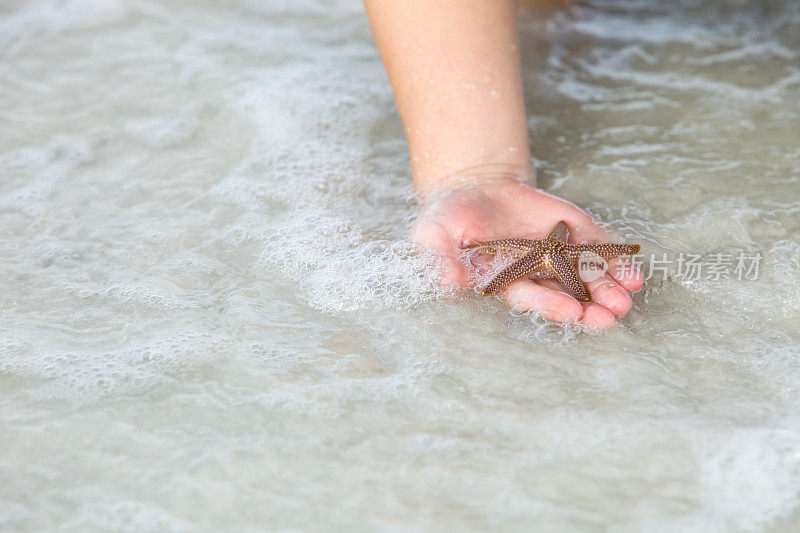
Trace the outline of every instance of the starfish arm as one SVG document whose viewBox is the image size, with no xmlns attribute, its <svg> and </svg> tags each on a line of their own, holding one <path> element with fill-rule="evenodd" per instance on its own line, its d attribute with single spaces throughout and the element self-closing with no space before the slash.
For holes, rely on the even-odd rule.
<svg viewBox="0 0 800 533">
<path fill-rule="evenodd" d="M 600 243 L 594 243 L 592 244 L 567 244 L 567 251 L 568 257 L 573 260 L 578 259 L 583 252 L 591 252 L 596 254 L 605 259 L 610 259 L 615 258 L 621 255 L 636 255 L 640 250 L 640 244 Z"/>
<path fill-rule="evenodd" d="M 535 246 L 537 245 L 537 241 L 519 238 L 510 238 L 476 243 L 466 246 L 465 249 L 474 249 L 483 253 L 492 254 L 502 253 L 510 256 L 516 259 L 522 258 L 527 253 Z"/>
<path fill-rule="evenodd" d="M 516 280 L 534 275 L 542 270 L 546 267 L 541 253 L 538 249 L 534 249 L 520 259 L 516 261 L 498 273 L 483 289 L 481 293 L 485 296 L 491 294 L 501 291 Z"/>
<path fill-rule="evenodd" d="M 545 238 L 545 240 L 554 240 L 562 242 L 566 242 L 569 234 L 568 226 L 564 220 L 558 222 L 554 228 L 551 231 Z"/>
<path fill-rule="evenodd" d="M 585 302 L 591 301 L 591 296 L 580 278 L 573 262 L 566 253 L 555 252 L 550 255 L 551 267 L 555 274 L 557 281 L 564 286 L 566 292 L 580 301 Z"/>
<path fill-rule="evenodd" d="M 498 248 L 519 249 L 526 250 L 526 251 L 535 245 L 537 241 L 521 238 L 511 238 L 507 239 L 503 239 L 480 242 L 468 245 L 464 248 L 470 249 L 489 248 Z"/>
</svg>

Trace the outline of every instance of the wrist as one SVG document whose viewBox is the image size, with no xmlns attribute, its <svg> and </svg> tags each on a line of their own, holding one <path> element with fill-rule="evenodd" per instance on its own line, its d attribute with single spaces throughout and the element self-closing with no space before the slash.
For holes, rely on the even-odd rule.
<svg viewBox="0 0 800 533">
<path fill-rule="evenodd" d="M 486 163 L 462 168 L 437 175 L 414 174 L 414 187 L 421 202 L 428 203 L 433 199 L 454 191 L 465 189 L 477 189 L 511 182 L 536 188 L 535 172 L 530 164 L 492 163 Z"/>
</svg>

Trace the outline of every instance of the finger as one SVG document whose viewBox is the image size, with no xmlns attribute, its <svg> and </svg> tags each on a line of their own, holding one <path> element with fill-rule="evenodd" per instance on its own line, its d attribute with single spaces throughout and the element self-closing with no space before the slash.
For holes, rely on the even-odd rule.
<svg viewBox="0 0 800 533">
<path fill-rule="evenodd" d="M 474 268 L 477 275 L 481 276 L 485 276 L 491 273 L 496 256 L 480 252 L 472 251 L 467 251 L 465 255 L 465 260 L 470 266 Z"/>
<path fill-rule="evenodd" d="M 610 311 L 601 305 L 592 303 L 587 304 L 582 318 L 581 323 L 591 328 L 596 329 L 605 330 L 614 327 L 617 323 L 617 319 Z"/>
<path fill-rule="evenodd" d="M 582 304 L 583 310 L 583 315 L 580 321 L 583 324 L 594 329 L 606 330 L 613 327 L 617 324 L 617 320 L 612 312 L 598 303 L 591 302 Z M 563 291 L 563 289 L 555 280 L 547 279 L 538 280 L 539 284 L 555 291 Z M 571 297 L 565 294 L 566 297 Z"/>
<path fill-rule="evenodd" d="M 592 297 L 593 301 L 609 310 L 610 312 L 619 317 L 625 316 L 629 312 L 632 307 L 633 303 L 629 293 L 622 285 L 610 276 L 606 274 L 585 284 Z"/>
<path fill-rule="evenodd" d="M 629 260 L 625 259 L 612 259 L 608 261 L 608 268 L 607 273 L 627 290 L 630 292 L 638 292 L 642 287 L 644 283 L 644 275 L 638 267 Z"/>
<path fill-rule="evenodd" d="M 512 307 L 521 311 L 531 310 L 546 319 L 562 322 L 577 321 L 582 317 L 584 310 L 583 306 L 577 300 L 562 292 L 548 288 L 530 280 L 521 280 L 512 284 L 501 294 Z"/>
</svg>

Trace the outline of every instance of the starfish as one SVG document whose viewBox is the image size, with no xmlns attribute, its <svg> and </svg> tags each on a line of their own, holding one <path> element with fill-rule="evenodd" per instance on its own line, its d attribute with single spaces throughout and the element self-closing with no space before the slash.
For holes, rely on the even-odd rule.
<svg viewBox="0 0 800 533">
<path fill-rule="evenodd" d="M 555 278 L 564 288 L 568 294 L 583 302 L 591 302 L 591 296 L 579 276 L 576 264 L 582 253 L 590 252 L 608 260 L 623 255 L 633 255 L 639 252 L 640 244 L 595 243 L 591 244 L 573 244 L 567 243 L 569 232 L 567 224 L 561 220 L 544 239 L 538 240 L 515 238 L 504 239 L 481 242 L 469 245 L 466 249 L 475 249 L 492 255 L 502 251 L 516 260 L 493 277 L 480 293 L 484 296 L 498 292 L 517 280 L 530 277 L 545 278 Z"/>
</svg>

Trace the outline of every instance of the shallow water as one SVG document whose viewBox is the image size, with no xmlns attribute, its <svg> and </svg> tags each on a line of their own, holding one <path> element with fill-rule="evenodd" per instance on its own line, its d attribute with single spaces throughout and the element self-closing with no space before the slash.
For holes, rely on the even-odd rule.
<svg viewBox="0 0 800 533">
<path fill-rule="evenodd" d="M 608 333 L 581 332 L 510 312 L 493 300 L 438 290 L 433 262 L 405 240 L 415 214 L 402 129 L 359 2 L 19 0 L 0 2 L 0 504 L 2 530 L 486 530 L 787 530 L 800 525 L 800 4 L 793 1 L 682 1 L 593 0 L 567 9 L 525 9 L 520 14 L 529 120 L 540 187 L 568 198 L 644 245 L 643 258 L 699 254 L 703 278 L 653 275 L 623 324 Z M 761 256 L 757 278 L 705 278 L 716 254 Z"/>
</svg>

